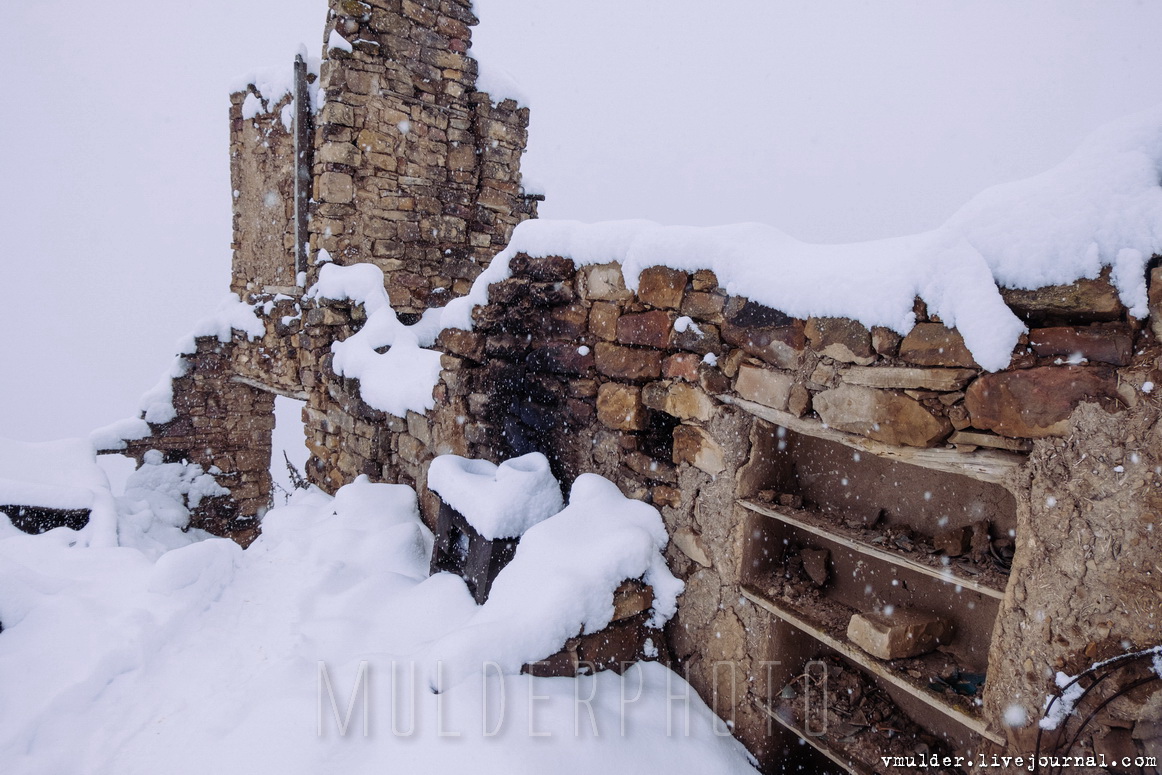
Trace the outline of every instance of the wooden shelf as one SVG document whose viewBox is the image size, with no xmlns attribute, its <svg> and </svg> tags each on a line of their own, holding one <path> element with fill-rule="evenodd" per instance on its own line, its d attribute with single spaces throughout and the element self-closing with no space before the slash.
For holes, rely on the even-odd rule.
<svg viewBox="0 0 1162 775">
<path fill-rule="evenodd" d="M 777 708 L 773 708 L 763 701 L 756 698 L 754 701 L 759 710 L 782 727 L 796 735 L 835 764 L 851 775 L 873 775 L 873 770 L 864 763 L 845 755 L 843 750 L 829 745 L 826 739 L 822 737 L 808 735 L 790 719 L 784 718 L 784 714 L 779 713 Z"/>
<path fill-rule="evenodd" d="M 722 402 L 734 405 L 759 418 L 801 434 L 839 443 L 854 449 L 886 459 L 902 462 L 930 469 L 963 476 L 1008 487 L 1010 475 L 1024 464 L 1026 455 L 996 450 L 981 449 L 970 452 L 947 448 L 923 448 L 891 445 L 869 439 L 863 436 L 833 429 L 816 419 L 808 417 L 802 418 L 727 394 L 716 396 Z"/>
<path fill-rule="evenodd" d="M 858 531 L 838 525 L 809 510 L 794 511 L 780 508 L 771 504 L 763 504 L 748 500 L 738 500 L 739 504 L 751 512 L 774 519 L 841 545 L 856 552 L 978 593 L 1001 601 L 1004 596 L 1004 586 L 993 586 L 973 579 L 951 566 L 940 566 L 936 561 L 932 565 L 926 564 L 903 553 L 880 548 L 858 538 Z"/>
<path fill-rule="evenodd" d="M 840 635 L 834 634 L 814 621 L 811 616 L 785 600 L 776 600 L 750 585 L 743 585 L 741 591 L 743 596 L 756 605 L 795 627 L 838 653 L 844 658 L 874 675 L 886 681 L 969 730 L 999 745 L 1005 745 L 1005 738 L 990 730 L 980 717 L 978 712 L 968 710 L 950 702 L 945 698 L 929 689 L 926 684 L 894 669 L 890 663 L 878 659 L 852 645 Z M 844 613 L 855 613 L 841 604 L 821 598 L 813 604 L 822 607 L 842 609 Z"/>
</svg>

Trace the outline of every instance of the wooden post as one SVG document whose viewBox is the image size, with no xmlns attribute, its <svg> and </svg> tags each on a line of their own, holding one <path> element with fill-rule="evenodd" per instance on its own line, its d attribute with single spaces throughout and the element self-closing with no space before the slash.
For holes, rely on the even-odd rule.
<svg viewBox="0 0 1162 775">
<path fill-rule="evenodd" d="M 294 216 L 295 244 L 294 261 L 297 285 L 302 284 L 307 267 L 307 253 L 309 241 L 308 225 L 312 159 L 311 128 L 311 110 L 307 79 L 307 67 L 302 55 L 296 55 L 294 66 L 294 151 L 295 159 L 294 182 Z"/>
</svg>

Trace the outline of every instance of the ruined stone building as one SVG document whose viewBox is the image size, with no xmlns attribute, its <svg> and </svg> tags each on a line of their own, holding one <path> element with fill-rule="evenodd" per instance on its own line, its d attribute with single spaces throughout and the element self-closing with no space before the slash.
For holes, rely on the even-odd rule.
<svg viewBox="0 0 1162 775">
<path fill-rule="evenodd" d="M 360 330 L 368 315 L 362 304 L 307 295 L 325 261 L 381 268 L 392 307 L 406 324 L 464 294 L 538 204 L 521 186 L 520 161 L 527 137 L 529 110 L 476 90 L 477 64 L 468 54 L 474 17 L 469 0 L 331 0 L 321 69 L 293 94 L 260 94 L 256 86 L 233 95 L 230 113 L 234 219 L 232 289 L 261 316 L 264 336 L 202 337 L 173 386 L 177 417 L 126 445 L 133 456 L 154 448 L 213 470 L 231 495 L 203 501 L 194 524 L 248 542 L 271 498 L 270 459 L 274 395 L 303 400 L 309 481 L 330 493 L 359 476 L 415 486 L 427 521 L 434 526 L 439 500 L 425 487 L 428 462 L 446 452 L 496 461 L 531 451 L 544 452 L 561 482 L 595 471 L 661 511 L 672 537 L 666 556 L 687 587 L 662 651 L 763 763 L 773 767 L 800 734 L 838 767 L 853 772 L 881 771 L 880 754 L 1032 752 L 1053 676 L 1162 641 L 1162 429 L 1156 384 L 1162 384 L 1162 269 L 1151 263 L 1151 317 L 1130 318 L 1107 276 L 1033 291 L 1003 291 L 1006 304 L 1030 327 L 1006 370 L 984 371 L 953 330 L 917 303 L 918 325 L 906 336 L 839 318 L 798 319 L 723 290 L 713 272 L 649 267 L 631 292 L 617 264 L 579 266 L 568 256 L 516 257 L 473 314 L 474 330 L 445 329 L 436 340 L 441 369 L 432 410 L 395 416 L 367 405 L 357 381 L 334 373 L 331 346 Z M 1111 675 L 1086 706 L 1117 695 L 1086 728 L 1076 750 L 1158 755 L 1162 696 L 1140 664 Z M 831 693 L 805 710 L 805 700 L 825 669 Z M 559 665 L 584 659 L 572 642 Z M 302 95 L 318 88 L 316 111 Z"/>
</svg>

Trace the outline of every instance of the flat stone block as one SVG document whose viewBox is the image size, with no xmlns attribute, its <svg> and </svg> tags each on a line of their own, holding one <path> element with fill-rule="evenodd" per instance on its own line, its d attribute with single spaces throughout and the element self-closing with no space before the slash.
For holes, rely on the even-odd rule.
<svg viewBox="0 0 1162 775">
<path fill-rule="evenodd" d="M 844 386 L 819 393 L 813 398 L 813 407 L 827 425 L 840 430 L 859 434 L 885 443 L 921 447 L 930 447 L 944 440 L 952 432 L 952 425 L 946 417 L 934 414 L 920 402 L 901 393 L 851 385 Z"/>
<path fill-rule="evenodd" d="M 955 329 L 950 329 L 939 323 L 920 323 L 913 328 L 900 344 L 899 357 L 904 360 L 917 365 L 973 368 L 978 367 L 960 335 Z"/>
<path fill-rule="evenodd" d="M 676 310 L 681 306 L 685 290 L 689 277 L 685 272 L 662 266 L 655 266 L 643 270 L 639 278 L 638 298 L 643 302 L 657 308 Z"/>
<path fill-rule="evenodd" d="M 647 414 L 641 400 L 641 389 L 634 386 L 611 382 L 602 384 L 598 390 L 597 401 L 597 414 L 599 421 L 608 427 L 617 430 L 635 431 L 644 429 L 647 424 Z"/>
<path fill-rule="evenodd" d="M 852 616 L 847 629 L 847 637 L 855 645 L 872 655 L 885 660 L 913 657 L 932 651 L 939 645 L 949 643 L 953 632 L 951 623 L 936 616 L 907 609 L 896 608 L 890 615 L 882 613 L 858 613 Z"/>
<path fill-rule="evenodd" d="M 734 390 L 743 398 L 779 410 L 785 410 L 794 384 L 794 377 L 787 373 L 744 363 L 740 364 Z"/>
<path fill-rule="evenodd" d="M 1047 366 L 1023 370 L 985 374 L 972 383 L 966 392 L 965 404 L 974 427 L 1010 437 L 1035 438 L 1064 435 L 1068 429 L 1068 419 L 1078 404 L 1086 400 L 1114 399 L 1117 395 L 1117 379 L 1115 370 L 1105 367 L 1063 366 Z"/>
<path fill-rule="evenodd" d="M 856 366 L 841 372 L 841 378 L 845 383 L 877 388 L 900 389 L 914 389 L 945 392 L 959 391 L 976 375 L 975 371 L 967 369 L 891 367 L 862 367 Z"/>
</svg>

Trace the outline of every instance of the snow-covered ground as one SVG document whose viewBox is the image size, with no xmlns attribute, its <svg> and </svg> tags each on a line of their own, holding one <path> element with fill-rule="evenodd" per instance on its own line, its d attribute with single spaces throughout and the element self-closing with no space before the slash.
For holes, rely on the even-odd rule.
<svg viewBox="0 0 1162 775">
<path fill-rule="evenodd" d="M 658 592 L 657 617 L 667 618 L 680 587 L 660 558 L 666 535 L 655 510 L 622 497 L 611 483 L 590 474 L 576 481 L 566 509 L 530 528 L 513 563 L 499 576 L 488 603 L 477 607 L 459 576 L 427 573 L 432 536 L 418 518 L 415 493 L 408 487 L 356 481 L 333 497 L 305 490 L 265 516 L 263 535 L 245 551 L 230 541 L 179 528 L 187 515 L 180 498 L 197 487 L 199 471 L 154 460 L 130 478 L 125 495 L 96 506 L 90 527 L 27 536 L 0 518 L 0 767 L 4 773 L 176 773 L 537 772 L 753 772 L 746 752 L 680 677 L 655 662 L 578 679 L 518 675 L 519 664 L 547 656 L 578 630 L 599 630 L 612 614 L 612 589 L 621 578 L 646 575 Z M 8 444 L 0 464 L 27 452 L 29 445 Z M 575 520 L 602 521 L 605 530 L 576 531 Z M 81 475 L 100 474 L 90 460 L 80 460 Z M 102 492 L 101 482 L 85 479 L 87 490 Z M 115 541 L 104 531 L 113 521 Z"/>
</svg>

